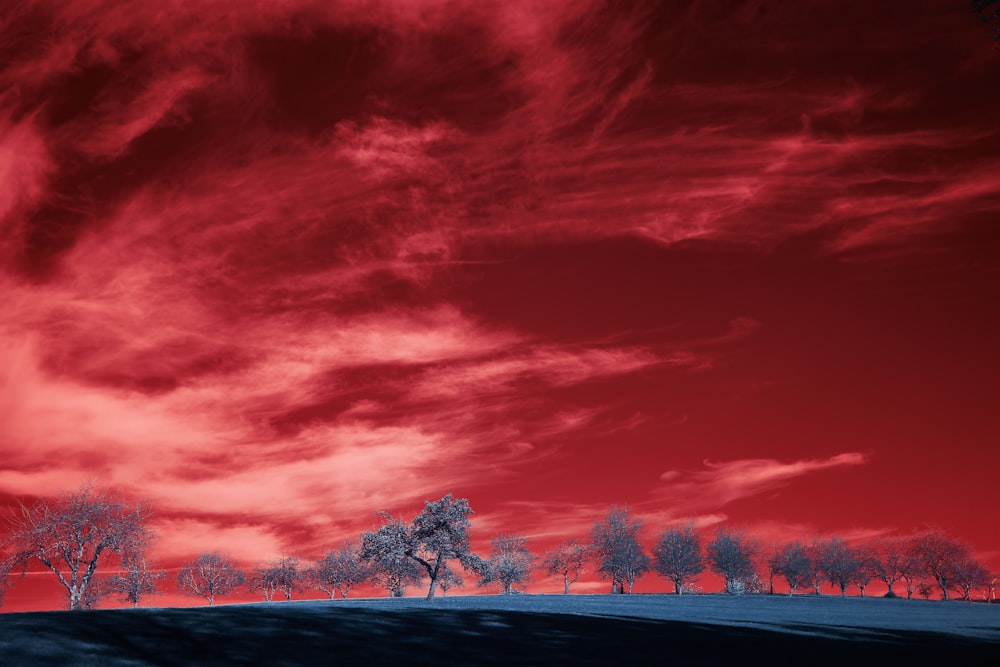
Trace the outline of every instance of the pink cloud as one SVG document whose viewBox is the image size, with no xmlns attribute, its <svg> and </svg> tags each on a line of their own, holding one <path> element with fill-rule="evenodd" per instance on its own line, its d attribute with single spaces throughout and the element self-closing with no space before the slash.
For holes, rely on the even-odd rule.
<svg viewBox="0 0 1000 667">
<path fill-rule="evenodd" d="M 716 463 L 704 461 L 705 469 L 696 471 L 684 471 L 670 470 L 661 474 L 660 479 L 664 484 L 656 493 L 657 497 L 680 508 L 709 508 L 720 507 L 741 499 L 750 497 L 772 489 L 787 485 L 799 477 L 825 470 L 865 464 L 869 458 L 863 453 L 847 452 L 824 459 L 803 459 L 786 463 L 771 459 L 743 459 Z"/>
</svg>

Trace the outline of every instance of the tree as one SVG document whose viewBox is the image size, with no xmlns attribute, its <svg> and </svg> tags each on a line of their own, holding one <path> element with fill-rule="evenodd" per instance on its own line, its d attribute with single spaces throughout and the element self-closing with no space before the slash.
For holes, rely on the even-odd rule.
<svg viewBox="0 0 1000 667">
<path fill-rule="evenodd" d="M 439 586 L 443 595 L 447 595 L 447 592 L 453 588 L 460 588 L 464 586 L 463 578 L 446 563 L 439 574 Z"/>
<path fill-rule="evenodd" d="M 287 600 L 291 599 L 292 593 L 300 589 L 299 582 L 301 578 L 298 559 L 293 557 L 286 557 L 263 565 L 256 565 L 251 574 L 249 580 L 249 588 L 251 592 L 261 592 L 265 602 L 271 602 L 276 592 L 281 591 Z"/>
<path fill-rule="evenodd" d="M 915 537 L 912 544 L 913 553 L 921 564 L 925 572 L 931 576 L 941 590 L 943 599 L 949 600 L 949 591 L 955 583 L 958 567 L 962 561 L 970 558 L 969 548 L 964 544 L 949 537 L 937 530 L 933 530 Z"/>
<path fill-rule="evenodd" d="M 577 580 L 584 568 L 584 561 L 587 557 L 588 549 L 585 545 L 577 544 L 573 539 L 563 543 L 546 553 L 542 562 L 542 567 L 548 575 L 558 575 L 562 577 L 564 585 L 564 594 L 569 594 L 571 584 Z"/>
<path fill-rule="evenodd" d="M 490 557 L 486 562 L 486 566 L 479 582 L 480 586 L 496 583 L 504 594 L 512 594 L 514 585 L 522 585 L 530 579 L 530 575 L 536 559 L 529 549 L 527 539 L 521 536 L 509 534 L 502 534 L 495 536 L 491 542 L 492 548 Z"/>
<path fill-rule="evenodd" d="M 628 584 L 628 592 L 632 593 L 635 581 L 649 569 L 650 559 L 643 550 L 637 537 L 643 525 L 640 520 L 632 518 L 627 507 L 613 506 L 603 520 L 595 522 L 591 532 L 592 548 L 598 562 L 598 570 L 612 581 L 612 592 L 624 593 L 624 585 Z"/>
<path fill-rule="evenodd" d="M 807 549 L 807 554 L 812 563 L 808 584 L 813 590 L 814 595 L 821 595 L 821 589 L 824 579 L 824 574 L 821 568 L 821 543 L 815 540 Z"/>
<path fill-rule="evenodd" d="M 304 574 L 304 579 L 311 587 L 324 592 L 333 600 L 337 591 L 341 593 L 342 598 L 347 598 L 350 590 L 353 586 L 368 580 L 372 577 L 372 570 L 365 561 L 361 560 L 359 550 L 354 544 L 344 543 L 337 549 L 329 551 L 324 557 L 310 566 Z"/>
<path fill-rule="evenodd" d="M 899 542 L 899 546 L 902 550 L 902 555 L 898 562 L 897 566 L 900 577 L 904 583 L 907 595 L 907 599 L 912 599 L 914 593 L 918 591 L 924 583 L 923 578 L 924 571 L 922 562 L 915 548 L 913 539 Z"/>
<path fill-rule="evenodd" d="M 705 568 L 701 550 L 700 539 L 692 522 L 665 530 L 662 534 L 653 549 L 653 567 L 657 573 L 673 582 L 676 595 L 682 595 L 683 591 L 697 581 L 697 577 Z"/>
<path fill-rule="evenodd" d="M 457 559 L 464 568 L 482 575 L 485 569 L 483 561 L 471 551 L 468 532 L 471 523 L 468 517 L 474 513 L 465 498 L 454 498 L 449 494 L 439 500 L 432 502 L 426 501 L 424 510 L 414 518 L 405 554 L 423 567 L 430 580 L 427 599 L 432 599 L 436 590 L 440 573 L 448 560 Z"/>
<path fill-rule="evenodd" d="M 124 603 L 131 603 L 135 609 L 144 596 L 158 594 L 157 583 L 165 577 L 165 573 L 161 571 L 152 571 L 148 569 L 145 556 L 141 554 L 135 554 L 124 560 L 122 571 L 110 578 L 110 590 L 119 594 L 119 600 Z"/>
<path fill-rule="evenodd" d="M 178 588 L 186 594 L 203 597 L 208 601 L 209 606 L 214 605 L 215 596 L 225 596 L 246 583 L 246 576 L 242 570 L 236 566 L 230 558 L 217 552 L 204 552 L 193 561 L 183 564 L 178 573 Z"/>
<path fill-rule="evenodd" d="M 11 532 L 7 539 L 14 551 L 12 563 L 26 572 L 31 561 L 37 560 L 54 573 L 67 592 L 70 610 L 78 609 L 99 565 L 114 555 L 122 557 L 141 550 L 152 536 L 143 524 L 152 514 L 145 504 L 130 506 L 112 497 L 109 492 L 86 485 L 78 491 L 53 500 L 40 499 L 30 506 L 20 504 L 17 512 L 11 519 Z"/>
<path fill-rule="evenodd" d="M 820 544 L 818 565 L 831 585 L 839 586 L 842 597 L 846 596 L 846 589 L 856 577 L 857 571 L 861 564 L 859 554 L 841 538 L 834 536 L 829 540 Z"/>
<path fill-rule="evenodd" d="M 874 546 L 874 559 L 872 564 L 875 577 L 882 581 L 887 587 L 886 597 L 896 597 L 894 590 L 895 584 L 901 579 L 906 557 L 906 543 L 899 540 L 878 540 Z"/>
<path fill-rule="evenodd" d="M 726 592 L 732 594 L 740 594 L 746 591 L 748 587 L 752 589 L 759 579 L 756 568 L 755 561 L 761 550 L 760 544 L 755 540 L 746 536 L 742 530 L 736 529 L 730 530 L 720 526 L 717 530 L 714 538 L 707 546 L 707 554 L 711 569 L 725 579 Z"/>
<path fill-rule="evenodd" d="M 814 580 L 815 565 L 807 547 L 796 541 L 784 545 L 775 553 L 772 559 L 772 566 L 775 573 L 785 578 L 789 586 L 789 596 L 793 595 L 799 587 L 808 584 Z"/>
<path fill-rule="evenodd" d="M 970 555 L 958 562 L 955 567 L 953 587 L 960 593 L 962 599 L 969 601 L 971 604 L 973 589 L 987 584 L 990 578 L 988 570 L 978 561 Z"/>
<path fill-rule="evenodd" d="M 385 522 L 377 530 L 363 533 L 361 550 L 359 556 L 369 567 L 373 583 L 387 589 L 391 597 L 402 597 L 407 586 L 421 583 L 421 571 L 416 562 L 406 555 L 410 539 L 409 526 L 401 520 L 392 518 L 387 512 L 378 512 Z"/>
<path fill-rule="evenodd" d="M 1000 582 L 1000 576 L 993 574 L 988 574 L 983 584 L 983 600 L 987 603 L 994 603 L 996 599 L 996 594 L 998 586 Z M 2 597 L 0 597 L 0 603 L 2 603 Z M 0 596 L 2 596 L 2 591 L 0 591 Z"/>
<path fill-rule="evenodd" d="M 874 548 L 868 545 L 861 545 L 854 550 L 857 561 L 857 566 L 851 578 L 851 582 L 858 587 L 861 597 L 865 597 L 867 587 L 873 579 L 877 578 L 879 557 Z"/>
<path fill-rule="evenodd" d="M 413 520 L 409 527 L 401 521 L 395 520 L 386 512 L 379 512 L 386 523 L 376 531 L 363 533 L 362 557 L 383 566 L 392 567 L 395 574 L 403 574 L 402 560 L 410 559 L 417 564 L 430 579 L 427 600 L 432 599 L 438 586 L 440 574 L 449 560 L 458 560 L 465 569 L 484 574 L 485 568 L 483 561 L 471 551 L 468 532 L 471 523 L 468 517 L 474 513 L 466 499 L 456 498 L 449 494 L 437 501 L 425 501 L 425 507 Z"/>
</svg>

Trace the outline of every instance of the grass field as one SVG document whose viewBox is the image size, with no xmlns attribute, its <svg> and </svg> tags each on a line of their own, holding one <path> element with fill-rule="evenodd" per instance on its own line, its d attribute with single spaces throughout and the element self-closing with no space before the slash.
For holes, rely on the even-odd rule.
<svg viewBox="0 0 1000 667">
<path fill-rule="evenodd" d="M 695 664 L 843 664 L 846 659 L 948 665 L 967 659 L 984 659 L 988 665 L 1000 655 L 1000 605 L 870 598 L 699 595 L 678 598 L 670 595 L 519 595 L 438 598 L 429 603 L 417 598 L 287 602 L 194 608 L 0 614 L 0 665 L 298 665 L 303 664 L 426 665 Z"/>
</svg>

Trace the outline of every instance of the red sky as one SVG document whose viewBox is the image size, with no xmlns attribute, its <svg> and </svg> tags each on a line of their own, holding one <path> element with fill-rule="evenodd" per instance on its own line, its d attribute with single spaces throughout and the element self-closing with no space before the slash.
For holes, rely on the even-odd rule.
<svg viewBox="0 0 1000 667">
<path fill-rule="evenodd" d="M 1000 567 L 997 505 L 1000 263 L 1000 51 L 965 1 L 685 2 L 315 0 L 145 3 L 41 0 L 6 3 L 0 25 L 0 504 L 73 490 L 88 478 L 155 506 L 156 560 L 169 567 L 206 549 L 223 549 L 250 563 L 289 553 L 310 556 L 375 524 L 375 509 L 410 515 L 448 491 L 471 500 L 478 546 L 500 531 L 520 531 L 539 546 L 586 532 L 612 503 L 627 503 L 646 523 L 647 542 L 673 519 L 744 526 L 767 541 L 835 535 L 858 539 L 936 524 L 971 544 L 992 568 Z M 13 588 L 6 609 L 33 604 Z"/>
</svg>

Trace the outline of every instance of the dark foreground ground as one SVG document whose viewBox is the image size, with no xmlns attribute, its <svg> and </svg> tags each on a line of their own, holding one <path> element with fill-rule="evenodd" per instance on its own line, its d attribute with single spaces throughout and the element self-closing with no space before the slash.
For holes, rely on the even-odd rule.
<svg viewBox="0 0 1000 667">
<path fill-rule="evenodd" d="M 416 599 L 278 603 L 197 608 L 0 614 L 0 665 L 287 665 L 318 664 L 407 665 L 625 665 L 798 664 L 853 666 L 845 660 L 862 660 L 864 664 L 956 664 L 958 660 L 981 659 L 988 665 L 1000 657 L 1000 605 L 871 599 L 697 596 L 526 596 L 481 596 L 438 599 L 429 604 Z"/>
</svg>

